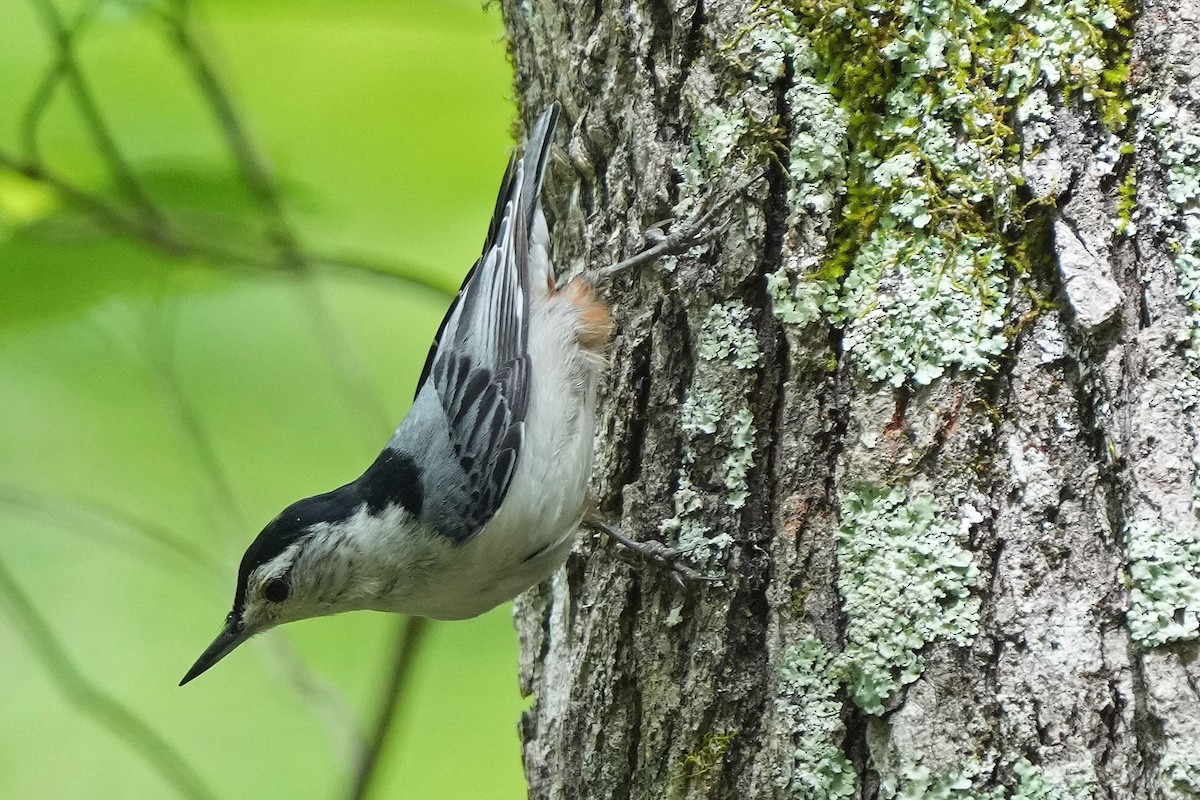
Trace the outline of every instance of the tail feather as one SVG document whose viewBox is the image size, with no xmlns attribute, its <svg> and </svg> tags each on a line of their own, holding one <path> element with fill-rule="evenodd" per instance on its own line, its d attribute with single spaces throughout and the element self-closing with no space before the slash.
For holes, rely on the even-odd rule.
<svg viewBox="0 0 1200 800">
<path fill-rule="evenodd" d="M 532 293 L 542 293 L 554 279 L 549 257 L 548 233 L 540 201 L 540 193 L 549 159 L 559 106 L 555 103 L 542 112 L 530 132 L 521 156 L 513 155 L 505 173 L 481 257 L 468 273 L 436 335 L 417 387 L 418 394 L 430 374 L 434 360 L 449 337 L 457 348 L 471 346 L 481 361 L 500 368 L 525 352 L 529 302 Z"/>
</svg>

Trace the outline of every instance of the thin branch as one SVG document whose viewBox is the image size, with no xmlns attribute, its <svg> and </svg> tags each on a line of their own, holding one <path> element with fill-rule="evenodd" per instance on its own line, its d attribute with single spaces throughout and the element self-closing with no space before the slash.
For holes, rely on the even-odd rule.
<svg viewBox="0 0 1200 800">
<path fill-rule="evenodd" d="M 194 800 L 215 800 L 216 796 L 199 774 L 180 753 L 147 723 L 117 699 L 89 681 L 78 669 L 41 614 L 0 560 L 0 594 L 18 628 L 22 633 L 47 675 L 58 687 L 69 703 L 109 732 L 129 745 L 165 780 L 182 796 Z"/>
<path fill-rule="evenodd" d="M 52 101 L 57 87 L 71 66 L 73 46 L 60 46 L 55 59 L 42 77 L 23 115 L 21 130 L 27 159 L 36 164 L 44 163 L 38 140 L 38 131 L 40 124 Z M 68 32 L 68 39 L 71 43 L 82 34 L 99 4 L 99 0 L 94 0 L 78 16 Z"/>
<path fill-rule="evenodd" d="M 140 218 L 132 216 L 115 206 L 71 183 L 64 178 L 37 164 L 24 160 L 0 150 L 0 165 L 15 173 L 53 188 L 65 202 L 91 215 L 105 227 L 140 240 L 174 256 L 186 255 L 189 250 L 170 233 Z"/>
<path fill-rule="evenodd" d="M 372 444 L 376 444 L 380 423 L 386 430 L 389 420 L 374 391 L 369 389 L 365 369 L 357 350 L 330 312 L 313 277 L 312 264 L 287 220 L 276 184 L 267 159 L 252 141 L 233 102 L 232 95 L 222 83 L 213 64 L 192 29 L 189 1 L 181 0 L 177 4 L 179 12 L 166 18 L 178 54 L 191 69 L 193 80 L 210 108 L 245 183 L 258 205 L 270 240 L 278 250 L 281 266 L 296 271 L 307 279 L 301 289 L 319 338 L 326 346 L 329 360 L 346 395 L 368 423 L 363 428 Z"/>
<path fill-rule="evenodd" d="M 209 103 L 247 184 L 259 203 L 271 238 L 279 249 L 284 265 L 297 269 L 309 282 L 307 298 L 314 323 L 342 384 L 348 389 L 359 387 L 364 390 L 351 393 L 360 401 L 363 419 L 379 419 L 386 426 L 388 419 L 372 392 L 366 390 L 365 371 L 356 351 L 330 313 L 312 279 L 311 268 L 286 220 L 275 185 L 265 159 L 253 145 L 234 107 L 230 93 L 225 90 L 190 29 L 189 0 L 177 0 L 178 14 L 170 21 L 178 51 L 192 67 L 194 80 Z M 425 620 L 412 617 L 398 634 L 396 649 L 389 672 L 391 677 L 378 703 L 378 717 L 358 771 L 352 795 L 356 800 L 365 797 L 398 709 L 408 688 L 411 665 L 421 644 Z"/>
<path fill-rule="evenodd" d="M 288 222 L 268 162 L 254 145 L 216 71 L 196 37 L 191 22 L 190 0 L 174 0 L 175 13 L 159 12 L 182 60 L 190 69 L 194 82 L 210 107 L 248 189 L 259 206 L 269 241 L 277 252 L 265 265 L 297 273 L 303 282 L 304 296 L 320 340 L 324 342 L 339 381 L 362 408 L 361 418 L 388 421 L 373 393 L 368 391 L 363 366 L 354 347 L 330 313 L 312 272 L 315 263 L 392 277 L 397 273 L 357 260 L 315 256 L 305 251 Z M 36 146 L 25 163 L 0 152 L 0 165 L 52 186 L 70 203 L 84 209 L 110 228 L 139 239 L 172 255 L 206 257 L 246 266 L 264 267 L 263 260 L 182 239 L 148 203 L 141 203 L 144 215 L 133 216 L 49 173 L 36 158 Z M 40 6 L 60 45 L 59 63 L 50 72 L 70 79 L 85 119 L 116 176 L 126 190 L 140 187 L 116 146 L 79 71 L 72 52 L 72 40 L 50 0 L 32 0 Z M 412 661 L 419 646 L 424 623 L 418 619 L 406 625 L 399 637 L 389 682 L 381 699 L 375 732 L 363 753 L 356 783 L 356 797 L 366 793 L 406 686 Z M 150 358 L 160 366 L 159 377 L 174 400 L 177 419 L 199 453 L 206 472 L 223 498 L 222 505 L 237 510 L 212 448 L 201 446 L 207 440 L 197 414 L 190 406 L 169 364 L 163 373 L 161 360 Z M 417 270 L 401 277 L 444 293 Z M 30 141 L 35 141 L 39 109 L 31 115 Z"/>
<path fill-rule="evenodd" d="M 165 314 L 157 320 L 157 329 L 137 343 L 137 351 L 149 371 L 158 381 L 161 394 L 174 412 L 173 416 L 189 446 L 198 456 L 201 469 L 215 493 L 225 516 L 226 529 L 244 529 L 247 525 L 217 454 L 217 449 L 204 424 L 200 412 L 191 401 L 175 367 L 173 318 Z M 359 736 L 357 720 L 348 705 L 333 687 L 316 676 L 308 665 L 293 655 L 286 663 L 283 672 L 289 684 L 317 718 L 336 722 L 329 728 L 339 734 L 351 736 L 356 748 L 365 747 Z M 291 647 L 287 641 L 280 639 L 279 647 L 285 651 Z"/>
<path fill-rule="evenodd" d="M 108 166 L 118 186 L 134 203 L 145 217 L 159 227 L 165 226 L 167 221 L 145 189 L 133 168 L 125 157 L 101 112 L 94 95 L 77 62 L 74 52 L 74 37 L 93 10 L 85 9 L 76 25 L 69 29 L 52 0 L 31 0 L 41 17 L 43 24 L 58 48 L 58 60 L 51 68 L 51 74 L 59 75 L 67 82 L 79 110 L 101 156 Z M 32 143 L 31 156 L 36 162 L 36 126 L 41 114 L 26 114 L 26 143 Z"/>
<path fill-rule="evenodd" d="M 213 65 L 197 39 L 191 24 L 190 3 L 185 0 L 176 3 L 179 12 L 165 17 L 177 53 L 190 69 L 193 80 L 212 112 L 219 128 L 247 186 L 262 212 L 270 240 L 277 248 L 285 268 L 301 269 L 308 263 L 294 233 L 287 222 L 268 162 L 250 138 L 234 105 L 231 95 L 222 84 Z"/>
<path fill-rule="evenodd" d="M 92 217 L 94 221 L 109 231 L 127 237 L 173 258 L 195 258 L 222 266 L 230 266 L 258 271 L 278 271 L 278 260 L 270 255 L 224 248 L 211 237 L 201 240 L 184 239 L 178 232 L 158 227 L 138 217 L 132 216 L 116 206 L 72 183 L 64 177 L 48 169 L 0 150 L 0 166 L 27 179 L 43 184 L 57 193 L 63 202 Z M 418 285 L 449 297 L 453 294 L 427 278 L 425 269 L 409 264 L 388 264 L 344 255 L 312 252 L 305 254 L 305 259 L 313 264 L 353 274 L 365 274 L 384 279 Z"/>
<path fill-rule="evenodd" d="M 267 658 L 267 665 L 277 680 L 293 690 L 324 731 L 335 761 L 339 766 L 359 764 L 366 747 L 366 740 L 359 715 L 333 683 L 317 672 L 301 658 L 296 648 L 283 631 L 276 631 L 261 638 L 259 646 Z"/>
<path fill-rule="evenodd" d="M 156 328 L 149 336 L 139 337 L 144 362 L 159 383 L 160 395 L 170 406 L 174 418 L 186 441 L 199 460 L 202 471 L 217 496 L 217 506 L 225 512 L 226 531 L 245 527 L 246 522 L 235 493 L 217 454 L 217 449 L 204 424 L 201 414 L 184 388 L 175 364 L 174 351 L 175 334 L 174 317 L 162 308 L 163 313 L 158 316 Z"/>
<path fill-rule="evenodd" d="M 333 369 L 335 382 L 342 387 L 344 393 L 357 408 L 356 422 L 368 447 L 378 448 L 390 433 L 392 424 L 375 390 L 368 384 L 365 367 L 356 348 L 334 316 L 321 293 L 319 284 L 309 269 L 305 269 L 300 278 L 300 290 L 318 339 L 325 346 L 327 359 Z"/>
<path fill-rule="evenodd" d="M 354 782 L 348 795 L 349 800 L 366 800 L 379 765 L 381 756 L 399 712 L 402 699 L 408 695 L 410 689 L 415 658 L 422 644 L 429 622 L 423 617 L 408 617 L 397 637 L 390 675 L 379 705 L 378 715 L 367 742 L 367 746 L 357 770 Z"/>
<path fill-rule="evenodd" d="M 168 552 L 187 561 L 207 573 L 215 575 L 219 572 L 217 563 L 207 554 L 166 527 L 123 510 L 90 500 L 60 496 L 27 489 L 0 481 L 0 503 L 52 518 L 69 530 L 87 532 L 89 536 L 105 529 L 118 528 L 135 534 L 138 538 L 155 546 L 159 552 Z"/>
</svg>

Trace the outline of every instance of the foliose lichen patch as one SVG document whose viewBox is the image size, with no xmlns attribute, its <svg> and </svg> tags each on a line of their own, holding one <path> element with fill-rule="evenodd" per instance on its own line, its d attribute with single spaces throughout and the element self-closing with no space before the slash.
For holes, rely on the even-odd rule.
<svg viewBox="0 0 1200 800">
<path fill-rule="evenodd" d="M 964 514 L 962 525 L 940 513 L 933 495 L 921 494 L 909 499 L 902 488 L 863 487 L 841 497 L 842 520 L 837 535 L 838 585 L 847 619 L 846 642 L 837 662 L 851 699 L 869 714 L 882 714 L 887 703 L 901 687 L 918 679 L 926 666 L 922 650 L 933 641 L 944 641 L 966 647 L 978 632 L 980 600 L 971 594 L 978 572 L 973 554 L 962 546 L 959 528 L 978 515 Z"/>
<path fill-rule="evenodd" d="M 895 774 L 882 776 L 880 796 L 889 800 L 1090 800 L 1099 788 L 1093 783 L 1082 779 L 1068 780 L 1047 774 L 1040 768 L 1022 757 L 1010 767 L 1015 782 L 1009 786 L 993 786 L 985 789 L 983 785 L 999 759 L 995 753 L 988 753 L 982 758 L 969 758 L 959 769 L 935 771 L 919 763 L 907 764 Z"/>
<path fill-rule="evenodd" d="M 795 743 L 794 761 L 791 770 L 782 772 L 778 781 L 798 800 L 834 800 L 855 795 L 857 772 L 841 750 L 846 730 L 841 717 L 842 704 L 838 698 L 839 685 L 834 675 L 833 657 L 817 637 L 806 635 L 784 653 L 775 708 Z"/>
<path fill-rule="evenodd" d="M 1192 464 L 1200 464 L 1200 259 L 1200 120 L 1191 109 L 1200 106 L 1200 97 L 1183 104 L 1171 97 L 1153 91 L 1135 100 L 1140 112 L 1137 129 L 1137 142 L 1156 153 L 1167 177 L 1163 200 L 1142 209 L 1137 222 L 1164 239 L 1171 252 L 1178 282 L 1177 294 L 1186 311 L 1183 326 L 1176 333 L 1185 355 L 1185 369 L 1171 388 L 1172 398 L 1191 422 L 1189 427 L 1196 442 Z M 1132 517 L 1125 530 L 1130 583 L 1130 608 L 1126 617 L 1133 637 L 1144 645 L 1153 646 L 1200 637 L 1200 525 L 1193 520 L 1173 524 L 1148 509 Z M 1200 467 L 1193 466 L 1193 508 L 1200 508 Z"/>
<path fill-rule="evenodd" d="M 1195 639 L 1200 632 L 1200 540 L 1194 528 L 1190 530 L 1166 524 L 1155 518 L 1142 518 L 1131 521 L 1126 530 L 1128 568 L 1130 579 L 1130 607 L 1125 618 L 1134 639 L 1146 646 L 1156 646 L 1175 641 Z"/>
<path fill-rule="evenodd" d="M 698 360 L 692 382 L 680 411 L 680 429 L 684 437 L 677 487 L 673 496 L 674 516 L 659 523 L 660 532 L 675 539 L 678 547 L 688 552 L 691 559 L 701 563 L 712 560 L 733 541 L 728 533 L 713 534 L 697 515 L 707 502 L 719 502 L 733 511 L 743 508 L 749 495 L 748 475 L 754 461 L 757 431 L 748 398 L 754 378 L 754 370 L 762 356 L 749 308 L 742 301 L 729 301 L 711 306 L 702 323 L 696 349 Z M 723 486 L 723 496 L 697 487 L 697 481 L 703 486 Z"/>
<path fill-rule="evenodd" d="M 1016 0 L 967 3 L 956 0 L 911 0 L 885 6 L 861 0 L 798 0 L 761 5 L 755 24 L 728 46 L 732 60 L 761 88 L 788 76 L 786 157 L 790 206 L 789 238 L 829 233 L 829 250 L 818 258 L 798 247 L 785 248 L 785 265 L 767 278 L 774 311 L 784 323 L 804 325 L 821 319 L 844 328 L 852 363 L 870 380 L 927 384 L 951 367 L 980 373 L 1006 345 L 1003 324 L 1013 280 L 1027 268 L 1018 246 L 1025 221 L 1017 199 L 1022 162 L 1050 138 L 1054 104 L 1079 99 L 1095 108 L 1098 123 L 1112 132 L 1103 148 L 1113 162 L 1125 152 L 1117 134 L 1126 126 L 1128 103 L 1121 89 L 1128 69 L 1121 29 L 1131 15 L 1124 0 L 1072 0 L 1038 3 Z M 770 124 L 752 120 L 723 126 L 747 138 Z"/>
</svg>

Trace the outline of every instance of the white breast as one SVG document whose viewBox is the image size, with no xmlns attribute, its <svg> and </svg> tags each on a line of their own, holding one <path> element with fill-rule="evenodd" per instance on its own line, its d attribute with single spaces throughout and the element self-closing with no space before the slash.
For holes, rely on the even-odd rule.
<svg viewBox="0 0 1200 800">
<path fill-rule="evenodd" d="M 467 542 L 444 550 L 435 581 L 401 610 L 441 619 L 456 619 L 476 616 L 513 597 L 548 577 L 564 562 L 571 549 L 582 514 L 593 458 L 595 396 L 601 359 L 579 346 L 581 327 L 586 324 L 582 310 L 566 292 L 550 295 L 540 293 L 532 299 L 529 341 L 532 375 L 523 449 L 503 504 L 484 528 Z"/>
</svg>

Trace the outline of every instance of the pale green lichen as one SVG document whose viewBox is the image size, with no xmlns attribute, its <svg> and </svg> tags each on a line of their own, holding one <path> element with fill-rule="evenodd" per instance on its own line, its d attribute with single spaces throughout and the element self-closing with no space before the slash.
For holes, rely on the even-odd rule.
<svg viewBox="0 0 1200 800">
<path fill-rule="evenodd" d="M 821 233 L 828 229 L 831 222 L 830 212 L 846 194 L 850 155 L 847 136 L 850 112 L 836 100 L 829 85 L 818 76 L 824 68 L 795 13 L 782 7 L 764 5 L 757 11 L 756 22 L 747 39 L 745 59 L 750 62 L 750 72 L 761 91 L 767 91 L 786 74 L 789 63 L 792 73 L 786 96 L 790 124 L 786 146 L 789 238 L 811 238 L 798 230 L 801 218 Z M 783 267 L 766 277 L 774 314 L 784 323 L 802 325 L 821 319 L 822 313 L 836 309 L 837 291 L 836 275 L 820 274 L 818 260 L 811 256 L 803 260 L 793 248 L 785 248 Z"/>
<path fill-rule="evenodd" d="M 1194 800 L 1200 796 L 1200 743 L 1189 741 L 1181 747 L 1177 743 L 1173 744 L 1160 762 L 1158 773 L 1158 787 L 1163 800 Z"/>
<path fill-rule="evenodd" d="M 934 771 L 918 761 L 904 765 L 896 773 L 881 774 L 880 797 L 890 800 L 999 800 L 1003 793 L 985 792 L 976 789 L 976 783 L 985 771 L 981 759 L 974 757 L 969 759 L 959 769 Z"/>
<path fill-rule="evenodd" d="M 1012 278 L 1026 268 L 1019 251 L 1005 251 L 1025 221 L 1016 204 L 1023 157 L 1050 139 L 1054 100 L 1079 97 L 1092 105 L 1111 132 L 1123 129 L 1128 105 L 1122 92 L 1126 57 L 1116 31 L 1131 15 L 1124 0 L 993 0 L 974 4 L 947 0 L 906 0 L 885 6 L 862 0 L 801 0 L 787 9 L 768 4 L 759 11 L 762 30 L 749 37 L 753 73 L 760 82 L 779 79 L 790 59 L 797 92 L 790 110 L 793 139 L 789 144 L 793 215 L 813 211 L 820 230 L 835 199 L 845 196 L 829 252 L 821 264 L 789 263 L 766 279 L 774 313 L 785 323 L 803 325 L 822 318 L 846 327 L 848 341 L 856 347 L 850 362 L 869 379 L 924 384 L 953 367 L 980 371 L 1006 346 L 1002 325 Z M 1098 151 L 1098 161 L 1111 167 L 1127 150 L 1112 136 Z M 1008 126 L 1014 115 L 1023 126 L 1019 134 Z"/>
<path fill-rule="evenodd" d="M 708 187 L 712 186 L 729 167 L 731 159 L 749 129 L 749 119 L 742 109 L 730 110 L 711 104 L 703 104 L 694 125 L 689 150 L 681 157 L 675 159 L 673 166 L 680 178 L 679 200 L 672 211 L 677 218 L 683 218 L 706 193 Z"/>
<path fill-rule="evenodd" d="M 793 269 L 785 265 L 775 272 L 767 274 L 766 279 L 768 293 L 771 299 L 773 315 L 783 323 L 803 326 L 821 319 L 823 313 L 837 310 L 838 302 L 834 288 L 810 277 L 801 278 L 792 287 L 791 272 L 807 273 L 802 269 Z"/>
<path fill-rule="evenodd" d="M 1200 631 L 1200 541 L 1195 528 L 1184 530 L 1180 527 L 1163 524 L 1158 519 L 1142 518 L 1131 521 L 1126 529 L 1128 571 L 1132 583 L 1127 623 L 1134 639 L 1146 646 L 1158 646 L 1168 642 L 1195 639 Z"/>
<path fill-rule="evenodd" d="M 1099 788 L 1093 781 L 1078 779 L 1069 781 L 1049 775 L 1023 757 L 1011 766 L 1016 785 L 987 787 L 983 785 L 989 776 L 995 758 L 994 753 L 985 758 L 972 757 L 957 769 L 934 771 L 918 762 L 909 764 L 902 768 L 897 775 L 887 775 L 882 777 L 880 797 L 889 800 L 1090 800 Z"/>
<path fill-rule="evenodd" d="M 693 561 L 704 562 L 713 560 L 734 541 L 728 533 L 713 535 L 709 527 L 696 518 L 705 507 L 705 496 L 696 487 L 694 476 L 707 469 L 716 469 L 720 483 L 727 489 L 723 501 L 730 509 L 741 510 L 749 496 L 748 474 L 753 465 L 757 430 L 747 399 L 750 371 L 760 362 L 762 355 L 749 308 L 739 300 L 715 304 L 704 317 L 697 340 L 697 369 L 680 411 L 680 428 L 684 438 L 677 488 L 673 497 L 675 515 L 660 522 L 659 532 L 676 540 L 678 548 L 688 552 Z M 724 454 L 712 459 L 714 447 Z"/>
<path fill-rule="evenodd" d="M 748 406 L 744 406 L 734 413 L 731 423 L 731 450 L 724 463 L 725 475 L 725 485 L 729 491 L 726 501 L 731 508 L 738 509 L 743 507 L 749 495 L 748 474 L 754 462 L 754 448 L 757 431 L 752 412 Z"/>
<path fill-rule="evenodd" d="M 821 65 L 795 14 L 784 8 L 763 5 L 759 10 L 755 26 L 748 38 L 752 74 L 762 89 L 767 89 L 786 75 L 786 65 L 790 63 L 793 75 L 786 97 L 791 123 L 787 164 L 789 207 L 794 214 L 806 210 L 824 216 L 846 191 L 847 161 L 846 137 L 849 114 L 834 98 L 829 86 L 815 76 Z"/>
<path fill-rule="evenodd" d="M 810 635 L 788 648 L 784 655 L 777 697 L 775 703 L 776 711 L 792 735 L 795 747 L 793 764 L 778 778 L 795 800 L 831 800 L 853 796 L 856 788 L 856 771 L 841 749 L 846 730 L 841 718 L 841 704 L 837 698 L 838 685 L 833 676 L 833 657 L 818 638 Z"/>
<path fill-rule="evenodd" d="M 694 129 L 689 152 L 683 160 L 676 162 L 676 168 L 683 179 L 683 185 L 698 189 L 720 175 L 748 128 L 748 119 L 740 113 L 732 112 L 718 106 L 709 105 L 702 108 Z M 701 193 L 696 190 L 693 195 Z"/>
<path fill-rule="evenodd" d="M 971 594 L 978 572 L 973 554 L 960 545 L 959 524 L 939 513 L 934 497 L 925 493 L 908 500 L 902 488 L 863 487 L 842 497 L 838 541 L 838 587 L 847 617 L 846 647 L 838 660 L 851 697 L 867 713 L 882 714 L 888 701 L 903 686 L 916 680 L 924 671 L 923 647 L 937 640 L 963 646 L 970 644 L 978 630 L 980 600 Z M 964 516 L 964 522 L 978 515 L 972 510 Z"/>
<path fill-rule="evenodd" d="M 1194 362 L 1200 362 L 1200 121 L 1191 110 L 1174 102 L 1172 98 L 1153 93 L 1141 96 L 1136 102 L 1141 111 L 1137 136 L 1139 141 L 1155 148 L 1166 171 L 1165 204 L 1148 210 L 1148 222 L 1155 232 L 1163 235 L 1175 256 L 1174 262 L 1179 281 L 1178 295 L 1190 312 L 1185 329 L 1179 333 L 1188 346 L 1188 356 Z"/>
<path fill-rule="evenodd" d="M 1200 120 L 1188 104 L 1181 104 L 1171 97 L 1152 92 L 1137 99 L 1140 111 L 1137 141 L 1156 150 L 1167 177 L 1163 201 L 1142 210 L 1140 221 L 1165 241 L 1173 256 L 1178 285 L 1177 294 L 1186 309 L 1185 324 L 1175 333 L 1185 352 L 1185 369 L 1170 389 L 1174 400 L 1189 419 L 1195 443 L 1192 478 L 1193 507 L 1200 509 L 1200 423 L 1196 418 L 1200 411 Z M 1146 646 L 1200 638 L 1200 525 L 1193 519 L 1171 522 L 1149 511 L 1135 515 L 1126 528 L 1127 561 L 1131 584 L 1128 623 L 1133 637 Z M 1194 98 L 1191 105 L 1200 105 L 1200 99 Z"/>
<path fill-rule="evenodd" d="M 715 305 L 710 310 L 703 324 L 697 348 L 698 355 L 704 360 L 728 360 L 739 369 L 752 369 L 762 357 L 756 333 L 750 323 L 750 310 L 740 299 Z"/>
<path fill-rule="evenodd" d="M 857 256 L 853 270 L 845 282 L 843 300 L 833 319 L 847 322 L 843 346 L 846 352 L 856 352 L 858 368 L 872 380 L 888 381 L 897 386 L 907 379 L 920 386 L 930 383 L 952 365 L 980 372 L 1007 346 L 1001 331 L 1008 302 L 1003 252 L 981 236 L 967 235 L 957 239 L 900 233 L 894 228 L 879 227 Z"/>
<path fill-rule="evenodd" d="M 723 398 L 716 394 L 712 393 L 698 395 L 689 393 L 682 405 L 680 413 L 680 427 L 683 432 L 691 436 L 702 434 L 714 434 L 717 430 L 717 425 L 721 421 L 723 408 Z"/>
</svg>

